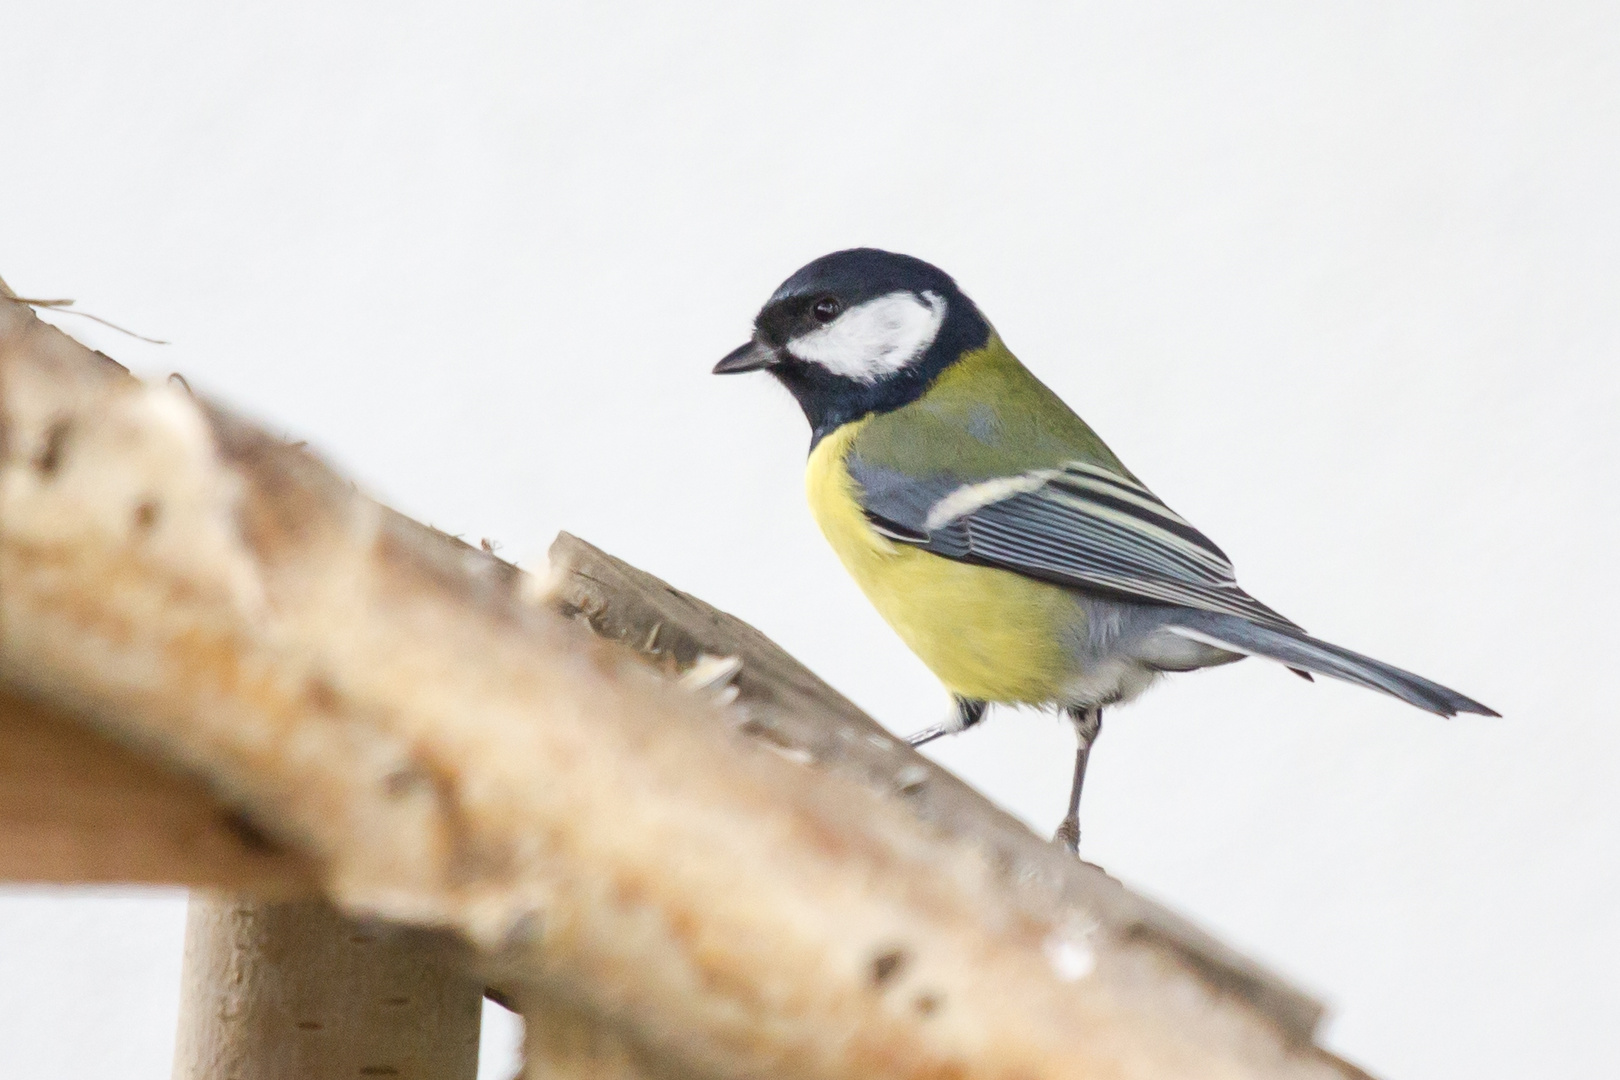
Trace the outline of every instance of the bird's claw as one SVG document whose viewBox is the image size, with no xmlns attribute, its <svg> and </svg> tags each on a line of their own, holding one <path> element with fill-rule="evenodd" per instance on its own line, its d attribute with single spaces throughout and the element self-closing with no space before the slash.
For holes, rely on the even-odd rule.
<svg viewBox="0 0 1620 1080">
<path fill-rule="evenodd" d="M 1080 836 L 1080 829 L 1078 820 L 1074 818 L 1065 818 L 1056 831 L 1053 837 L 1053 843 L 1062 845 L 1067 850 L 1078 857 L 1078 848 Z"/>
</svg>

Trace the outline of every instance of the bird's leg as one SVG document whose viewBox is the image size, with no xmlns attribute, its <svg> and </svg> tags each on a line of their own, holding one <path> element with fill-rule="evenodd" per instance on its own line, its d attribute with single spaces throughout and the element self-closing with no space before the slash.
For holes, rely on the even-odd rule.
<svg viewBox="0 0 1620 1080">
<path fill-rule="evenodd" d="M 1090 750 L 1101 729 L 1101 707 L 1070 707 L 1068 714 L 1076 730 L 1078 744 L 1067 814 L 1056 831 L 1053 841 L 1062 843 L 1070 852 L 1077 855 L 1080 835 L 1079 807 Z"/>
<path fill-rule="evenodd" d="M 919 747 L 943 736 L 958 733 L 981 722 L 988 706 L 985 701 L 960 697 L 953 697 L 953 711 L 951 717 L 945 722 L 923 730 L 907 738 L 908 744 L 913 747 Z"/>
</svg>

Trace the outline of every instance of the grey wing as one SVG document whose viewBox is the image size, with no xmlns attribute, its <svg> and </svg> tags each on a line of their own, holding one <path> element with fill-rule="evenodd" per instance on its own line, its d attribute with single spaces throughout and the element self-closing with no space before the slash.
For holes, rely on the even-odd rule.
<svg viewBox="0 0 1620 1080">
<path fill-rule="evenodd" d="M 1173 605 L 1229 614 L 1279 629 L 1301 629 L 1237 587 L 1231 562 L 1221 550 L 1143 486 L 1112 471 L 1082 461 L 964 485 L 940 478 L 918 479 L 850 457 L 850 473 L 863 488 L 863 508 L 875 528 L 897 541 L 912 544 L 948 558 L 1001 568 L 1084 591 L 1142 603 Z"/>
</svg>

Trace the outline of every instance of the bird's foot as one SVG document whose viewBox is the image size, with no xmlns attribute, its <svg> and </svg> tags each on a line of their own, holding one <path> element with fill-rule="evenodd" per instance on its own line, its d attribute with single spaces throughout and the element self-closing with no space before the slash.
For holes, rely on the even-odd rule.
<svg viewBox="0 0 1620 1080">
<path fill-rule="evenodd" d="M 1059 826 L 1053 837 L 1053 843 L 1062 845 L 1067 850 L 1078 857 L 1078 849 L 1080 837 L 1080 827 L 1078 819 L 1074 817 L 1066 817 Z"/>
<path fill-rule="evenodd" d="M 958 729 L 947 723 L 936 725 L 906 737 L 907 744 L 915 749 L 946 735 L 953 734 Z"/>
<path fill-rule="evenodd" d="M 975 725 L 981 721 L 988 705 L 980 700 L 955 697 L 953 701 L 953 710 L 951 715 L 945 722 L 920 731 L 906 738 L 908 745 L 914 748 L 919 747 L 946 735 L 955 734 Z"/>
</svg>

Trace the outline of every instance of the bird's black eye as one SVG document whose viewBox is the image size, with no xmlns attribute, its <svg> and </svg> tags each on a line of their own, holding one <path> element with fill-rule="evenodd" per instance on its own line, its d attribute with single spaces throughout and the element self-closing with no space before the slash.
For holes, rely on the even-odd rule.
<svg viewBox="0 0 1620 1080">
<path fill-rule="evenodd" d="M 822 298 L 816 302 L 812 309 L 812 313 L 817 322 L 828 323 L 834 320 L 843 311 L 842 304 L 836 298 L 829 296 Z"/>
</svg>

